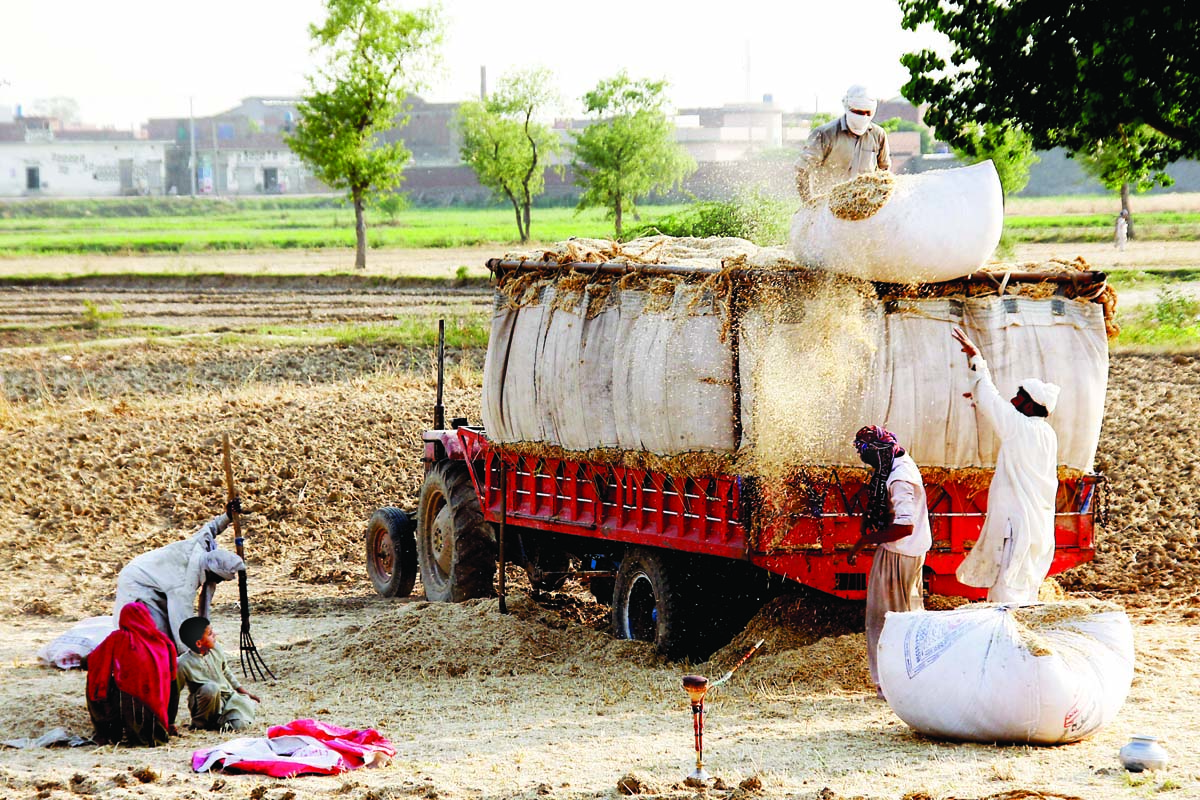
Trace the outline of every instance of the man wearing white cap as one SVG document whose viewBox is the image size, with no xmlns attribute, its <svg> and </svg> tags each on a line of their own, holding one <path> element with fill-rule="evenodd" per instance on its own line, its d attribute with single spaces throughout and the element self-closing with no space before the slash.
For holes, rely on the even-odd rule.
<svg viewBox="0 0 1200 800">
<path fill-rule="evenodd" d="M 833 185 L 850 179 L 862 173 L 878 170 L 889 170 L 891 165 L 887 134 L 880 126 L 872 122 L 878 103 L 862 85 L 854 85 L 849 88 L 843 100 L 844 114 L 833 121 L 811 131 L 805 150 L 795 164 L 797 191 L 806 203 L 815 195 L 827 192 Z"/>
<path fill-rule="evenodd" d="M 973 399 L 981 414 L 992 426 L 1001 441 L 994 474 L 989 490 L 987 515 L 978 540 L 957 570 L 957 579 L 965 585 L 989 588 L 987 599 L 994 602 L 1036 603 L 1039 587 L 1049 572 L 1055 549 L 1054 520 L 1057 489 L 1057 435 L 1046 419 L 1055 408 L 1060 390 L 1059 386 L 1032 378 L 1021 380 L 1016 395 L 1007 402 L 996 389 L 986 363 L 977 346 L 957 327 L 952 333 L 968 357 L 974 380 Z"/>
</svg>

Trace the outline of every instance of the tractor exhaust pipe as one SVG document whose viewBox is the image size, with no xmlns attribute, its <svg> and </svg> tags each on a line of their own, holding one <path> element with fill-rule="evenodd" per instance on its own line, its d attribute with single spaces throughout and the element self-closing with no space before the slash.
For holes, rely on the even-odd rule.
<svg viewBox="0 0 1200 800">
<path fill-rule="evenodd" d="M 444 373 L 444 357 L 445 335 L 444 319 L 439 319 L 438 324 L 437 355 L 437 366 L 436 399 L 433 412 L 433 430 L 443 430 L 445 426 L 443 399 Z"/>
</svg>

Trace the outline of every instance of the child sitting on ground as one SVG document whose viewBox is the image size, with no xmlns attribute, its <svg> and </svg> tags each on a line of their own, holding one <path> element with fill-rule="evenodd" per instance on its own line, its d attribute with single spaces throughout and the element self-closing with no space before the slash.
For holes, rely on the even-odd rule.
<svg viewBox="0 0 1200 800">
<path fill-rule="evenodd" d="M 190 649 L 178 659 L 178 677 L 181 689 L 185 684 L 189 690 L 188 705 L 191 715 L 191 728 L 198 729 L 243 731 L 253 723 L 259 698 L 242 687 L 230 669 L 225 652 L 216 644 L 216 635 L 206 617 L 192 617 L 182 623 L 179 630 L 180 638 Z"/>
</svg>

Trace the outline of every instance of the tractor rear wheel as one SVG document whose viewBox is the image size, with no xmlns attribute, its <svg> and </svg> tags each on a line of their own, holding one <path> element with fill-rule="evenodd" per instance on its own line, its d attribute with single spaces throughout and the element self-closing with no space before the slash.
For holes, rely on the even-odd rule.
<svg viewBox="0 0 1200 800">
<path fill-rule="evenodd" d="M 656 549 L 633 547 L 625 552 L 616 575 L 612 598 L 612 616 L 614 632 L 617 638 L 653 642 L 659 652 L 671 659 L 684 657 L 695 650 L 695 625 L 691 618 L 692 605 L 685 590 L 687 580 L 675 559 Z"/>
<path fill-rule="evenodd" d="M 417 518 L 417 546 L 421 577 L 427 599 L 434 602 L 458 602 L 474 598 L 494 596 L 494 580 L 496 568 L 495 540 L 489 524 L 485 522 L 466 465 L 460 461 L 441 461 L 433 466 L 427 474 L 419 496 Z"/>
<path fill-rule="evenodd" d="M 377 592 L 384 597 L 408 597 L 413 589 L 418 571 L 415 539 L 413 533 L 415 524 L 403 510 L 393 507 L 385 507 L 376 510 L 368 521 L 365 536 L 366 566 L 368 574 Z"/>
</svg>

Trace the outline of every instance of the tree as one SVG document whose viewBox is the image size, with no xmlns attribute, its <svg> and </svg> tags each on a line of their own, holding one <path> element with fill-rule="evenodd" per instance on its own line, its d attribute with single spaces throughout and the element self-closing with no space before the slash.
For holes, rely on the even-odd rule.
<svg viewBox="0 0 1200 800">
<path fill-rule="evenodd" d="M 402 180 L 402 168 L 412 155 L 400 142 L 384 143 L 378 138 L 383 131 L 406 124 L 403 102 L 408 93 L 421 86 L 441 40 L 441 23 L 435 8 L 407 11 L 391 8 L 385 0 L 326 0 L 327 18 L 321 26 L 309 26 L 317 50 L 325 51 L 326 63 L 309 82 L 311 87 L 298 106 L 300 119 L 293 134 L 286 137 L 289 145 L 313 170 L 317 177 L 332 188 L 345 190 L 354 205 L 356 229 L 356 268 L 366 267 L 366 226 L 363 209 L 372 196 L 395 188 Z"/>
<path fill-rule="evenodd" d="M 1162 170 L 1146 170 L 1141 167 L 1146 163 L 1145 149 L 1160 135 L 1145 125 L 1130 129 L 1120 126 L 1113 137 L 1096 142 L 1089 151 L 1078 155 L 1079 160 L 1085 171 L 1097 178 L 1106 188 L 1120 193 L 1122 211 L 1127 213 L 1127 234 L 1131 240 L 1135 235 L 1130 200 L 1131 189 L 1139 193 L 1147 191 L 1157 185 L 1165 187 L 1173 184 L 1173 179 Z"/>
<path fill-rule="evenodd" d="M 1027 132 L 1038 150 L 1061 146 L 1072 154 L 1092 153 L 1132 131 L 1152 131 L 1138 147 L 1125 150 L 1127 174 L 1135 184 L 1157 175 L 1173 160 L 1200 156 L 1200 17 L 1187 1 L 1168 0 L 1142 5 L 1114 0 L 977 0 L 949 3 L 938 0 L 899 0 L 906 30 L 928 25 L 947 36 L 953 49 L 948 61 L 928 49 L 900 58 L 911 78 L 901 91 L 912 103 L 930 103 L 925 118 L 945 141 L 956 147 L 967 146 L 975 125 L 1015 126 Z"/>
<path fill-rule="evenodd" d="M 1033 151 L 1032 137 L 1018 127 L 990 124 L 966 126 L 958 132 L 955 154 L 969 165 L 990 159 L 995 166 L 1005 196 L 1010 196 L 1020 192 L 1028 183 L 1030 168 L 1041 160 Z"/>
<path fill-rule="evenodd" d="M 544 191 L 546 162 L 562 150 L 562 144 L 553 130 L 534 120 L 538 115 L 553 108 L 557 100 L 548 70 L 538 69 L 518 73 L 501 80 L 492 96 L 485 101 L 465 102 L 458 110 L 455 123 L 462 137 L 460 152 L 462 158 L 475 172 L 481 184 L 512 204 L 516 217 L 519 236 L 522 243 L 530 240 L 531 210 L 533 200 Z"/>
<path fill-rule="evenodd" d="M 665 81 L 633 80 L 623 71 L 614 78 L 603 80 L 583 98 L 587 112 L 597 119 L 575 137 L 574 166 L 579 184 L 584 189 L 578 208 L 606 207 L 614 220 L 616 236 L 621 237 L 624 211 L 636 212 L 636 200 L 654 191 L 664 191 L 677 186 L 696 169 L 695 161 L 674 142 L 674 128 L 666 114 Z"/>
</svg>

